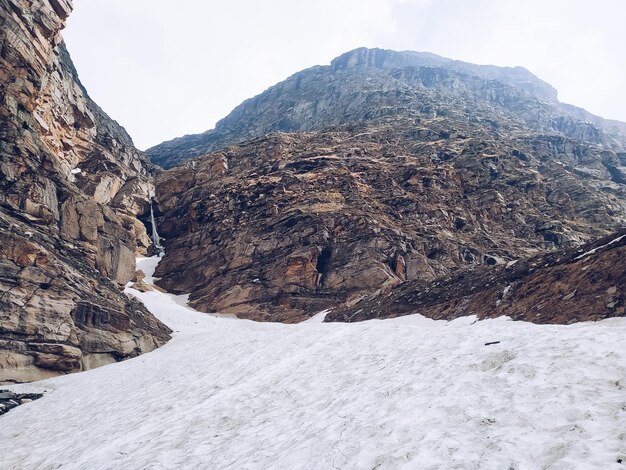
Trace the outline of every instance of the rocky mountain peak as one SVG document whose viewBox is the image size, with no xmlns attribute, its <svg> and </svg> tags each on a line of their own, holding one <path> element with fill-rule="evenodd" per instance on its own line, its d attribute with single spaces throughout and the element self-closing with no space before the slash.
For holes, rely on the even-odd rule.
<svg viewBox="0 0 626 470">
<path fill-rule="evenodd" d="M 331 65 L 332 69 L 336 71 L 350 68 L 359 67 L 375 68 L 379 69 L 388 68 L 396 68 L 410 66 L 436 66 L 452 61 L 430 53 L 414 52 L 398 52 L 391 50 L 376 48 L 369 48 L 361 47 L 345 53 L 332 60 Z"/>
<path fill-rule="evenodd" d="M 481 119 L 497 124 L 494 130 L 508 133 L 535 132 L 565 136 L 621 150 L 626 147 L 626 125 L 605 120 L 580 109 L 558 102 L 556 90 L 522 67 L 500 67 L 488 65 L 477 65 L 441 57 L 428 53 L 359 48 L 334 59 L 330 65 L 313 67 L 299 72 L 255 97 L 245 101 L 219 122 L 214 129 L 201 134 L 184 136 L 150 148 L 147 152 L 153 162 L 166 168 L 224 147 L 275 132 L 320 131 L 334 126 L 360 122 L 373 122 L 393 116 L 428 118 L 434 116 L 454 116 L 458 119 L 472 120 Z"/>
<path fill-rule="evenodd" d="M 409 67 L 425 67 L 440 68 L 478 77 L 487 80 L 496 80 L 524 90 L 539 99 L 550 101 L 557 101 L 557 90 L 521 66 L 511 67 L 501 67 L 489 65 L 478 65 L 442 57 L 432 53 L 409 51 L 398 52 L 390 50 L 375 48 L 359 48 L 336 57 L 330 64 L 334 71 L 354 68 L 395 69 Z"/>
<path fill-rule="evenodd" d="M 495 266 L 575 246 L 599 236 L 606 236 L 626 223 L 626 135 L 619 126 L 557 101 L 555 90 L 525 69 L 476 65 L 424 53 L 360 48 L 336 58 L 331 64 L 304 70 L 239 105 L 210 132 L 169 141 L 148 151 L 153 161 L 167 167 L 192 159 L 158 176 L 159 223 L 166 240 L 166 255 L 158 269 L 161 287 L 179 293 L 191 293 L 192 304 L 201 310 L 226 312 L 261 320 L 298 321 L 319 310 L 340 304 L 352 305 L 365 295 L 379 296 L 406 282 L 429 283 L 480 266 Z"/>
</svg>

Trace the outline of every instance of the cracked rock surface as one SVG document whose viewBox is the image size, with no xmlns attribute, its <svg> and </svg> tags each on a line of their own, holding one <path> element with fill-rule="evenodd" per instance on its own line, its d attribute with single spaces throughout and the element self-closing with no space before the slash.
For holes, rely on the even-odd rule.
<svg viewBox="0 0 626 470">
<path fill-rule="evenodd" d="M 126 132 L 91 100 L 81 84 L 60 36 L 60 32 L 73 6 L 68 0 L 1 0 L 0 5 L 0 123 L 0 382 L 23 382 L 87 369 L 150 351 L 169 339 L 169 329 L 156 320 L 142 305 L 127 298 L 119 289 L 133 276 L 136 253 L 146 252 L 149 242 L 145 227 L 136 218 L 147 209 L 148 191 L 152 189 L 151 165 L 135 147 Z"/>
<path fill-rule="evenodd" d="M 493 134 L 479 127 L 442 118 L 415 120 L 391 118 L 383 122 L 343 126 L 323 132 L 269 135 L 207 156 L 166 171 L 156 179 L 160 230 L 166 241 L 166 254 L 157 269 L 158 285 L 174 293 L 189 293 L 192 306 L 204 311 L 219 311 L 257 320 L 300 321 L 313 313 L 373 294 L 381 294 L 406 281 L 431 282 L 469 267 L 503 265 L 511 261 L 576 246 L 615 231 L 625 220 L 626 186 L 614 181 L 604 164 L 618 156 L 598 146 L 558 137 L 547 137 L 529 132 L 516 138 Z"/>
</svg>

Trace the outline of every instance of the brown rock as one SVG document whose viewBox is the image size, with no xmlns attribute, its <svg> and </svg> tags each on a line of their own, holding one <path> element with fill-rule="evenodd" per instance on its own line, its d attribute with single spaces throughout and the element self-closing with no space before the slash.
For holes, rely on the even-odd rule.
<svg viewBox="0 0 626 470">
<path fill-rule="evenodd" d="M 149 163 L 134 147 L 129 136 L 90 99 L 80 82 L 59 33 L 71 9 L 71 2 L 64 0 L 8 0 L 0 3 L 0 51 L 0 82 L 2 86 L 0 97 L 0 346 L 0 383 L 30 381 L 88 368 L 107 361 L 125 359 L 157 347 L 169 339 L 169 330 L 138 304 L 120 293 L 120 285 L 131 279 L 135 268 L 135 253 L 146 249 L 147 230 L 135 218 L 147 210 L 148 191 L 152 186 Z"/>
<path fill-rule="evenodd" d="M 553 323 L 566 324 L 582 321 L 592 321 L 625 315 L 625 299 L 622 293 L 626 285 L 626 265 L 622 262 L 626 257 L 626 231 L 622 231 L 579 248 L 545 255 L 526 260 L 519 260 L 511 265 L 494 268 L 484 267 L 467 270 L 431 283 L 415 281 L 404 283 L 385 296 L 371 296 L 354 305 L 335 308 L 326 318 L 327 321 L 358 321 L 376 318 L 387 318 L 416 313 L 432 318 L 449 320 L 466 315 L 476 315 L 481 319 L 508 315 L 511 319 L 542 323 Z"/>
<path fill-rule="evenodd" d="M 417 121 L 391 117 L 385 123 L 353 125 L 315 133 L 275 134 L 209 155 L 159 174 L 156 182 L 160 231 L 166 240 L 166 254 L 157 269 L 158 285 L 173 293 L 190 293 L 193 306 L 206 312 L 223 311 L 258 320 L 297 321 L 323 309 L 388 290 L 407 280 L 431 281 L 451 275 L 458 270 L 478 265 L 501 266 L 512 260 L 579 244 L 584 241 L 608 233 L 626 221 L 626 194 L 621 187 L 610 193 L 601 188 L 613 185 L 606 175 L 593 181 L 563 169 L 574 142 L 529 133 L 493 136 L 481 126 L 439 119 Z M 587 152 L 590 165 L 603 165 L 597 148 L 580 144 L 577 152 Z M 456 137 L 441 138 L 445 129 L 456 129 Z M 420 132 L 437 140 L 422 141 L 414 137 Z M 513 155 L 516 149 L 526 155 L 525 161 Z M 228 163 L 221 172 L 215 170 L 225 158 Z"/>
</svg>

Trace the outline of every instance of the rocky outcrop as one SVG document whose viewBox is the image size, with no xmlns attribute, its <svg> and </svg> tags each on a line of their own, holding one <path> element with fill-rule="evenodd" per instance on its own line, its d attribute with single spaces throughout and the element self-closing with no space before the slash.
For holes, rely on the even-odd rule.
<svg viewBox="0 0 626 470">
<path fill-rule="evenodd" d="M 452 276 L 443 278 L 434 283 L 407 282 L 383 296 L 371 296 L 353 304 L 339 307 L 326 316 L 326 321 L 346 321 L 350 322 L 381 318 L 388 318 L 417 313 L 431 318 L 449 320 L 462 316 L 475 315 L 480 319 L 507 316 L 513 319 L 533 322 L 566 324 L 581 321 L 594 321 L 606 318 L 626 316 L 626 265 L 623 261 L 626 257 L 626 229 L 605 238 L 575 249 L 550 254 L 525 260 L 515 260 L 504 266 L 489 269 L 485 267 L 467 270 Z"/>
<path fill-rule="evenodd" d="M 0 98 L 0 327 L 0 382 L 20 382 L 86 369 L 146 352 L 164 343 L 169 337 L 169 330 L 138 304 L 121 293 L 119 288 L 133 276 L 135 255 L 146 250 L 150 242 L 143 225 L 136 217 L 148 210 L 148 193 L 153 187 L 148 162 L 134 147 L 128 134 L 95 104 L 81 85 L 59 33 L 72 7 L 69 0 L 0 0 Z"/>
<path fill-rule="evenodd" d="M 192 304 L 200 310 L 225 312 L 259 320 L 300 321 L 316 311 L 339 305 L 350 305 L 367 296 L 377 297 L 406 282 L 434 282 L 474 266 L 499 266 L 515 260 L 575 246 L 614 231 L 626 222 L 626 124 L 596 117 L 579 108 L 559 103 L 555 89 L 524 69 L 473 65 L 429 54 L 361 48 L 337 57 L 331 64 L 302 71 L 235 108 L 214 130 L 164 143 L 148 151 L 152 161 L 167 168 L 201 155 L 160 175 L 157 181 L 160 223 L 168 252 L 157 270 L 160 287 L 179 293 L 191 293 Z"/>
<path fill-rule="evenodd" d="M 1 415 L 20 405 L 28 403 L 41 398 L 44 394 L 36 393 L 23 393 L 21 394 L 12 392 L 8 390 L 0 390 L 0 415 Z"/>
<path fill-rule="evenodd" d="M 485 126 L 482 114 L 473 121 L 447 117 L 414 120 L 392 116 L 383 122 L 345 126 L 321 132 L 272 135 L 214 153 L 162 173 L 156 180 L 161 235 L 165 236 L 166 254 L 157 269 L 158 285 L 175 293 L 191 293 L 191 304 L 200 310 L 225 312 L 256 320 L 299 321 L 318 311 L 377 293 L 385 293 L 407 280 L 434 281 L 469 266 L 496 265 L 577 244 L 607 234 L 626 221 L 626 188 L 609 168 L 623 165 L 623 157 L 601 146 L 557 136 L 518 131 L 512 134 Z"/>
<path fill-rule="evenodd" d="M 602 119 L 581 109 L 557 102 L 555 89 L 521 67 L 516 68 L 475 65 L 443 58 L 432 54 L 360 48 L 347 53 L 333 60 L 329 66 L 317 66 L 298 73 L 237 107 L 213 129 L 202 134 L 184 136 L 156 146 L 147 151 L 152 161 L 165 168 L 170 168 L 183 161 L 276 131 L 285 132 L 318 131 L 334 126 L 357 122 L 377 122 L 391 115 L 418 118 L 447 117 L 462 121 L 482 119 L 484 128 L 492 127 L 499 132 L 513 134 L 521 129 L 600 144 L 613 151 L 622 151 L 626 146 L 626 124 Z"/>
</svg>

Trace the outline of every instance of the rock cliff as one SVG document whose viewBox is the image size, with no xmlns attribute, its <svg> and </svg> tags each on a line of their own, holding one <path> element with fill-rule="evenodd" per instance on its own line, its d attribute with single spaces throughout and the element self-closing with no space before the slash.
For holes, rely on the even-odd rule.
<svg viewBox="0 0 626 470">
<path fill-rule="evenodd" d="M 157 180 L 160 220 L 168 251 L 158 270 L 162 288 L 191 295 L 192 304 L 201 310 L 230 312 L 246 318 L 298 322 L 315 312 L 337 305 L 350 305 L 367 296 L 386 294 L 404 282 L 432 282 L 479 265 L 494 266 L 576 246 L 611 233 L 626 223 L 626 124 L 603 119 L 558 101 L 556 90 L 524 69 L 473 65 L 423 53 L 358 48 L 337 58 L 329 65 L 304 70 L 240 105 L 211 131 L 161 144 L 148 152 L 154 162 L 166 167 L 209 153 L 162 173 Z"/>
<path fill-rule="evenodd" d="M 70 0 L 0 0 L 0 382 L 21 382 L 90 368 L 149 351 L 167 341 L 170 331 L 137 303 L 127 298 L 119 289 L 133 276 L 135 255 L 146 250 L 150 242 L 143 224 L 136 219 L 148 209 L 148 193 L 153 187 L 149 163 L 136 149 L 124 129 L 106 115 L 89 97 L 81 84 L 59 34 L 72 8 Z"/>
<path fill-rule="evenodd" d="M 147 151 L 154 163 L 167 168 L 194 157 L 273 132 L 319 131 L 329 127 L 348 123 L 377 121 L 391 115 L 415 118 L 447 117 L 468 121 L 483 119 L 483 125 L 497 127 L 499 131 L 513 133 L 521 126 L 536 131 L 603 145 L 621 152 L 626 145 L 626 124 L 602 119 L 578 108 L 558 102 L 555 89 L 521 67 L 514 68 L 476 65 L 443 58 L 432 54 L 360 48 L 333 59 L 330 65 L 313 67 L 298 73 L 237 107 L 213 129 L 202 134 L 185 136 L 156 146 Z"/>
<path fill-rule="evenodd" d="M 594 321 L 606 318 L 626 315 L 626 265 L 623 261 L 626 257 L 626 229 L 605 238 L 574 249 L 527 259 L 515 260 L 504 266 L 488 269 L 484 267 L 466 270 L 452 276 L 441 278 L 436 283 L 407 282 L 384 296 L 371 296 L 351 305 L 344 305 L 334 310 L 326 317 L 326 321 L 359 321 L 371 319 L 395 317 L 417 312 L 433 319 L 453 319 L 461 316 L 474 315 L 481 319 L 507 315 L 515 320 L 522 320 L 537 323 L 553 323 L 566 324 L 581 321 Z"/>
<path fill-rule="evenodd" d="M 342 126 L 320 132 L 284 134 L 274 134 L 217 152 L 161 173 L 156 182 L 161 232 L 166 240 L 166 256 L 157 269 L 160 287 L 179 293 L 191 293 L 192 306 L 205 311 L 220 311 L 258 320 L 300 321 L 315 312 L 370 295 L 389 292 L 393 287 L 411 279 L 428 283 L 468 267 L 483 265 L 496 266 L 552 250 L 576 246 L 592 238 L 605 236 L 626 222 L 626 184 L 619 178 L 626 156 L 596 145 L 555 135 L 543 135 L 520 128 L 515 132 L 495 130 L 478 117 L 475 122 L 448 117 L 414 119 L 392 116 L 383 121 Z"/>
</svg>

